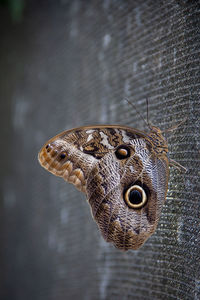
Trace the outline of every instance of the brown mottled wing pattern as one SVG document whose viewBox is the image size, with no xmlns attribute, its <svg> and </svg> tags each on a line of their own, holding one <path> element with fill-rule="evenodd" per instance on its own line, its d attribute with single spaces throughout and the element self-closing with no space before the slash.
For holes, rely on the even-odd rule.
<svg viewBox="0 0 200 300">
<path fill-rule="evenodd" d="M 63 132 L 50 140 L 44 145 L 39 154 L 39 160 L 42 166 L 55 175 L 63 177 L 66 181 L 72 183 L 80 190 L 85 193 L 91 208 L 93 216 L 105 240 L 114 244 L 117 248 L 125 250 L 132 249 L 138 249 L 155 230 L 158 222 L 163 204 L 165 200 L 167 191 L 169 166 L 167 155 L 167 145 L 158 128 L 153 127 L 149 134 L 125 126 L 109 125 L 101 125 L 103 126 L 82 127 Z M 144 189 L 147 196 L 147 201 L 143 207 L 135 209 L 129 207 L 124 199 L 125 191 L 132 185 L 139 185 Z M 122 152 L 117 150 L 122 145 Z M 120 157 L 121 153 L 124 155 L 124 150 L 127 155 Z"/>
</svg>

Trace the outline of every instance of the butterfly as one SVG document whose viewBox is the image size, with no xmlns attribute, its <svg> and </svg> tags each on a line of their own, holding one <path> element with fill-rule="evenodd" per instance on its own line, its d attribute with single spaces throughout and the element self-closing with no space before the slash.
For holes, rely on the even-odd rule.
<svg viewBox="0 0 200 300">
<path fill-rule="evenodd" d="M 169 165 L 185 169 L 181 165 L 168 157 L 168 145 L 159 128 L 149 124 L 149 133 L 144 132 L 130 127 L 118 125 L 108 125 L 86 126 L 76 128 L 62 132 L 51 139 L 42 147 L 38 155 L 39 161 L 42 167 L 57 176 L 61 177 L 66 181 L 75 185 L 77 189 L 86 194 L 87 199 L 91 208 L 92 215 L 98 226 L 103 237 L 107 242 L 111 242 L 118 248 L 122 250 L 136 249 L 140 248 L 156 229 L 166 197 L 168 187 L 169 171 Z M 179 125 L 169 130 L 179 127 Z"/>
</svg>

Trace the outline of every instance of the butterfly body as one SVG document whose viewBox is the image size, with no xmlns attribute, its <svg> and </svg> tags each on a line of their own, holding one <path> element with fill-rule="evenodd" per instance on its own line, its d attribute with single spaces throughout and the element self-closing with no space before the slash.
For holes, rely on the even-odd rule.
<svg viewBox="0 0 200 300">
<path fill-rule="evenodd" d="M 91 208 L 92 214 L 105 240 L 112 243 L 118 248 L 123 250 L 138 249 L 155 230 L 161 213 L 162 207 L 165 201 L 167 191 L 169 172 L 169 165 L 167 144 L 159 128 L 153 126 L 150 132 L 146 133 L 129 127 L 117 125 L 98 125 L 77 128 L 63 132 L 50 140 L 43 146 L 38 156 L 40 164 L 54 175 L 62 177 L 68 182 L 72 183 L 81 191 L 85 193 Z"/>
</svg>

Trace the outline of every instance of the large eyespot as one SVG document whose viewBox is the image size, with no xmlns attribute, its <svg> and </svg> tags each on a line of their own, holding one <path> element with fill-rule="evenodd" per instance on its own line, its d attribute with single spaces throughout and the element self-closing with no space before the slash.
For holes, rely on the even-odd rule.
<svg viewBox="0 0 200 300">
<path fill-rule="evenodd" d="M 143 187 L 142 187 L 138 185 L 133 185 L 126 190 L 124 194 L 124 199 L 127 204 L 130 208 L 134 208 L 136 209 L 141 208 L 146 204 L 147 200 L 147 195 Z"/>
<path fill-rule="evenodd" d="M 121 145 L 116 149 L 115 153 L 116 157 L 120 160 L 128 158 L 130 155 L 130 149 L 128 146 L 124 145 Z"/>
</svg>

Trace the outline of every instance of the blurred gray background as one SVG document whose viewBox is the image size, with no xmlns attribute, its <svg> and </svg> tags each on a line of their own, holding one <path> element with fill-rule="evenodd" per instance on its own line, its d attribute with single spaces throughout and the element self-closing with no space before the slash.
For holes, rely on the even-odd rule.
<svg viewBox="0 0 200 300">
<path fill-rule="evenodd" d="M 200 60 L 200 8 L 199 1 L 152 1 L 127 1 L 107 0 L 101 1 L 62 0 L 58 1 L 27 1 L 21 15 L 13 19 L 5 3 L 0 10 L 0 110 L 1 143 L 0 194 L 0 300 L 50 300 L 83 299 L 88 300 L 111 299 L 200 299 L 200 238 L 199 166 L 200 157 L 199 142 L 200 130 L 199 126 L 200 108 L 199 96 Z M 187 174 L 171 168 L 168 197 L 156 232 L 141 249 L 124 253 L 104 242 L 90 214 L 90 209 L 83 194 L 77 191 L 75 187 L 52 175 L 41 168 L 37 160 L 37 154 L 41 146 L 51 137 L 64 130 L 88 124 L 121 124 L 147 130 L 143 121 L 136 111 L 123 100 L 126 96 L 134 104 L 139 112 L 146 118 L 146 98 L 149 98 L 150 121 L 164 130 L 187 118 L 186 122 L 172 134 L 168 135 L 170 156 L 188 169 Z"/>
</svg>

